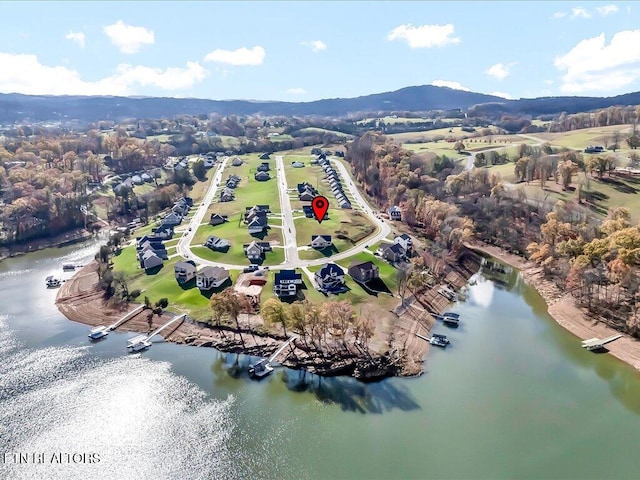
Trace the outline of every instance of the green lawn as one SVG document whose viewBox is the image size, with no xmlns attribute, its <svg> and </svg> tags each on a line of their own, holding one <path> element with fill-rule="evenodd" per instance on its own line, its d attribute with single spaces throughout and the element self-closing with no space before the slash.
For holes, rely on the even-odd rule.
<svg viewBox="0 0 640 480">
<path fill-rule="evenodd" d="M 376 257 L 366 252 L 361 252 L 361 253 L 337 262 L 340 265 L 346 268 L 350 266 L 352 262 L 361 261 L 371 261 L 378 266 L 379 270 L 380 279 L 383 280 L 386 285 L 392 293 L 396 294 L 397 284 L 397 270 L 392 266 Z"/>
<path fill-rule="evenodd" d="M 242 222 L 239 227 L 237 218 L 234 220 L 217 226 L 205 225 L 200 226 L 196 232 L 192 244 L 192 251 L 199 256 L 209 260 L 232 264 L 242 264 L 249 263 L 243 249 L 243 245 L 249 243 L 254 240 L 259 241 L 269 241 L 276 245 L 283 245 L 281 229 L 277 228 L 272 228 L 268 230 L 268 234 L 262 238 L 252 236 L 247 232 L 246 225 Z M 215 252 L 202 245 L 211 234 L 230 241 L 231 247 L 227 253 L 219 252 Z M 274 249 L 274 252 L 267 253 L 265 264 L 274 265 L 284 262 L 284 251 L 281 249 Z"/>
</svg>

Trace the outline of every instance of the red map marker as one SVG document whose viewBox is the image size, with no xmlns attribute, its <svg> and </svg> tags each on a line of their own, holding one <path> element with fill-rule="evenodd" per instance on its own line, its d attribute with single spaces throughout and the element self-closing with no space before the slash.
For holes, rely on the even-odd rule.
<svg viewBox="0 0 640 480">
<path fill-rule="evenodd" d="M 327 211 L 329 207 L 329 202 L 326 197 L 322 196 L 316 196 L 312 201 L 311 206 L 313 210 L 315 216 L 320 224 L 324 218 Z"/>
</svg>

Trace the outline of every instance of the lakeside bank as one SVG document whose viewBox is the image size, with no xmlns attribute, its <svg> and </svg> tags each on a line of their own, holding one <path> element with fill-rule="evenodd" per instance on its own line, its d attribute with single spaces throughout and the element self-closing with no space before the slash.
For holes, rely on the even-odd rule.
<svg viewBox="0 0 640 480">
<path fill-rule="evenodd" d="M 374 352 L 364 353 L 361 349 L 347 346 L 333 352 L 319 353 L 303 341 L 296 340 L 286 359 L 279 363 L 293 369 L 303 369 L 322 376 L 349 375 L 365 380 L 373 380 L 390 376 L 417 376 L 423 373 L 424 359 L 430 345 L 415 335 L 419 328 L 425 329 L 428 335 L 433 323 L 407 320 L 400 323 L 404 334 L 395 337 L 394 344 L 406 346 L 406 363 L 400 366 L 390 352 L 380 355 Z M 213 347 L 221 351 L 266 357 L 276 351 L 287 338 L 284 334 L 267 333 L 260 315 L 240 314 L 239 319 L 240 329 L 230 325 L 214 326 L 195 321 L 184 321 L 162 336 L 165 341 L 192 346 Z M 56 296 L 56 306 L 63 315 L 70 320 L 92 326 L 113 324 L 128 312 L 140 305 L 136 303 L 110 304 L 104 300 L 104 293 L 98 286 L 98 264 L 93 260 L 63 284 Z M 151 327 L 148 320 L 151 310 L 143 310 L 119 326 L 117 331 L 148 333 L 174 316 L 166 311 L 160 318 L 153 314 Z"/>
<path fill-rule="evenodd" d="M 94 237 L 95 234 L 81 228 L 52 237 L 31 240 L 24 244 L 13 244 L 9 246 L 0 247 L 0 261 L 10 258 L 49 248 L 62 247 L 89 240 Z"/>
<path fill-rule="evenodd" d="M 610 327 L 589 317 L 586 310 L 577 305 L 572 295 L 559 289 L 554 282 L 544 277 L 542 268 L 531 262 L 519 256 L 510 253 L 498 247 L 482 243 L 476 242 L 466 247 L 489 255 L 519 270 L 525 281 L 535 289 L 545 301 L 548 314 L 561 326 L 580 339 L 584 340 L 596 337 L 603 338 L 622 333 Z M 623 337 L 607 345 L 607 349 L 613 356 L 640 371 L 640 341 L 624 333 Z"/>
</svg>

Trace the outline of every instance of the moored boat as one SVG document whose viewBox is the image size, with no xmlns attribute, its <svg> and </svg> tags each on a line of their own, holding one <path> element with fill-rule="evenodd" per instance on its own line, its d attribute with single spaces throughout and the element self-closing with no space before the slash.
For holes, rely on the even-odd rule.
<svg viewBox="0 0 640 480">
<path fill-rule="evenodd" d="M 46 284 L 47 288 L 57 288 L 61 286 L 61 281 L 53 276 L 48 276 L 46 279 Z"/>
<path fill-rule="evenodd" d="M 72 264 L 64 264 L 62 267 L 63 271 L 74 271 L 76 267 Z"/>
</svg>

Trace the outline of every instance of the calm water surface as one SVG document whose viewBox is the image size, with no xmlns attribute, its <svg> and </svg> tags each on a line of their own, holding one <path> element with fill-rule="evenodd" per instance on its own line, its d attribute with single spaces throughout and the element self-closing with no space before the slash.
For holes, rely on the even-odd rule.
<svg viewBox="0 0 640 480">
<path fill-rule="evenodd" d="M 258 384 L 244 375 L 249 358 L 196 348 L 159 343 L 142 355 L 126 355 L 125 342 L 135 334 L 113 333 L 103 342 L 89 345 L 86 326 L 67 321 L 54 306 L 55 291 L 44 289 L 44 278 L 51 274 L 61 275 L 61 263 L 85 262 L 95 254 L 95 244 L 39 252 L 0 263 L 0 448 L 4 454 L 16 452 L 97 452 L 100 464 L 14 464 L 10 457 L 0 464 L 0 478 L 69 479 L 322 478 L 640 478 L 637 444 L 640 439 L 640 375 L 612 357 L 582 351 L 579 341 L 548 318 L 543 301 L 514 274 L 506 287 L 481 278 L 470 289 L 469 299 L 456 307 L 464 319 L 459 329 L 436 328 L 450 337 L 452 344 L 447 350 L 432 349 L 427 359 L 425 376 L 415 379 L 391 379 L 368 386 L 346 378 L 322 379 L 283 369 Z"/>
</svg>

